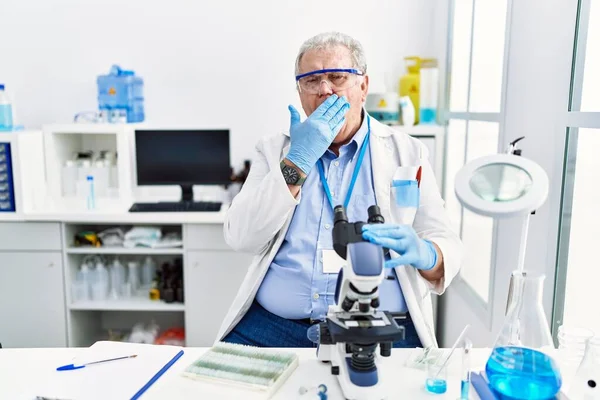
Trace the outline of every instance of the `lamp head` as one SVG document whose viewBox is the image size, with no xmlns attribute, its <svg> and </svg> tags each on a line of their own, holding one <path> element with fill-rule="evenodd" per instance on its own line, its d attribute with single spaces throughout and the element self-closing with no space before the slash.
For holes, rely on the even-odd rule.
<svg viewBox="0 0 600 400">
<path fill-rule="evenodd" d="M 463 166 L 456 176 L 455 183 L 455 193 L 461 204 L 469 210 L 478 214 L 496 218 L 503 218 L 527 215 L 539 208 L 546 200 L 548 193 L 548 177 L 544 170 L 538 164 L 515 153 L 514 145 L 519 139 L 511 144 L 511 149 L 510 153 L 489 155 L 475 159 Z"/>
</svg>

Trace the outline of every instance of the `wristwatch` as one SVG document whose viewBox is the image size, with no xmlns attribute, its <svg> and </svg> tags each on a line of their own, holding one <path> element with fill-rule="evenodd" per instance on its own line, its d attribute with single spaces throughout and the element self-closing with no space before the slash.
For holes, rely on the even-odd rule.
<svg viewBox="0 0 600 400">
<path fill-rule="evenodd" d="M 280 167 L 285 181 L 288 185 L 292 185 L 299 186 L 303 184 L 307 177 L 302 177 L 300 172 L 298 168 L 288 165 L 282 160 L 280 163 Z"/>
</svg>

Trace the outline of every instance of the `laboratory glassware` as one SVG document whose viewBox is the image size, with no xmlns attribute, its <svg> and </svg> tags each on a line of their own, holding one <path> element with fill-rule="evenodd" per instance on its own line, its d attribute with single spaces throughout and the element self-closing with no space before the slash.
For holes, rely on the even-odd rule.
<svg viewBox="0 0 600 400">
<path fill-rule="evenodd" d="M 13 114 L 12 105 L 9 97 L 6 92 L 4 84 L 0 84 L 0 131 L 9 131 L 13 129 Z"/>
<path fill-rule="evenodd" d="M 542 301 L 544 275 L 525 270 L 513 272 L 511 279 L 511 292 L 509 296 L 508 311 L 501 331 L 496 341 L 493 351 L 486 364 L 486 373 L 490 386 L 496 391 L 503 395 L 516 399 L 538 400 L 551 398 L 557 394 L 562 384 L 562 378 L 557 364 L 551 356 L 554 351 L 553 343 L 548 324 L 543 310 Z"/>
<path fill-rule="evenodd" d="M 447 392 L 447 365 L 445 364 L 441 366 L 437 365 L 430 365 L 428 368 L 427 379 L 426 377 L 425 387 L 428 392 L 436 394 L 441 394 Z"/>
<path fill-rule="evenodd" d="M 569 382 L 576 372 L 579 365 L 580 365 L 586 351 L 586 346 L 588 342 L 594 335 L 593 331 L 584 327 L 568 325 L 561 325 L 558 330 L 558 350 L 560 361 L 562 375 L 565 383 Z"/>
<path fill-rule="evenodd" d="M 593 337 L 587 341 L 586 349 L 584 356 L 571 385 L 568 392 L 569 398 L 584 400 L 600 400 L 600 337 Z"/>
</svg>

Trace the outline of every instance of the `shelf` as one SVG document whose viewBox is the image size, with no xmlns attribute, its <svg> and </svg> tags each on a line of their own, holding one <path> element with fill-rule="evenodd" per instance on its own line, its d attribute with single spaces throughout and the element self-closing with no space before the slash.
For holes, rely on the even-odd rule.
<svg viewBox="0 0 600 400">
<path fill-rule="evenodd" d="M 127 255 L 180 255 L 184 253 L 183 248 L 155 248 L 137 247 L 133 248 L 115 247 L 99 247 L 86 246 L 82 247 L 70 247 L 66 249 L 67 254 L 94 254 Z"/>
<path fill-rule="evenodd" d="M 111 300 L 99 301 L 86 301 L 74 303 L 69 306 L 69 310 L 85 310 L 108 311 L 178 311 L 183 312 L 185 309 L 185 305 L 181 303 L 166 303 L 162 301 L 155 301 L 143 298 L 132 298 L 128 299 Z"/>
<path fill-rule="evenodd" d="M 137 127 L 133 124 L 121 124 L 99 123 L 74 123 L 70 124 L 52 124 L 43 126 L 44 131 L 55 134 L 110 134 L 114 135 L 127 130 L 132 130 Z"/>
</svg>

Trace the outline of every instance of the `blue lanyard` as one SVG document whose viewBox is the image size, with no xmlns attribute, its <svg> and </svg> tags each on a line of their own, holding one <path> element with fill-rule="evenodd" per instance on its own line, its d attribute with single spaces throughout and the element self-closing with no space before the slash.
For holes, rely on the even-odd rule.
<svg viewBox="0 0 600 400">
<path fill-rule="evenodd" d="M 367 122 L 368 130 L 361 147 L 359 154 L 348 190 L 344 204 L 344 208 L 347 208 L 359 173 L 364 156 L 369 143 L 370 131 L 370 118 L 371 117 L 367 116 Z M 332 209 L 334 209 L 334 205 L 333 200 L 330 189 L 325 176 L 324 166 L 323 162 L 320 158 L 318 161 L 318 166 L 320 177 L 324 190 Z"/>
</svg>

